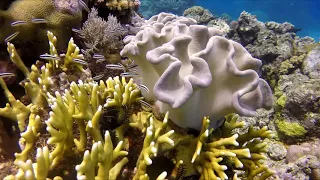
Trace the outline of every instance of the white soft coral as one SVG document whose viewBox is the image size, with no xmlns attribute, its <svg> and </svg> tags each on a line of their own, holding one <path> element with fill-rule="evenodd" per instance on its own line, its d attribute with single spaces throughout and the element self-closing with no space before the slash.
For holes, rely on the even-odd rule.
<svg viewBox="0 0 320 180">
<path fill-rule="evenodd" d="M 210 116 L 211 122 L 211 127 L 219 127 L 218 120 L 230 113 L 236 113 L 246 116 L 251 116 L 255 115 L 255 110 L 259 108 L 270 108 L 272 105 L 272 93 L 269 86 L 264 80 L 259 78 L 257 72 L 261 65 L 261 61 L 252 57 L 239 43 L 221 37 L 222 32 L 214 28 L 209 28 L 205 26 L 193 25 L 195 20 L 164 13 L 162 13 L 151 18 L 136 36 L 127 38 L 127 44 L 121 52 L 121 56 L 126 56 L 135 61 L 139 65 L 142 84 L 153 90 L 148 94 L 144 94 L 147 100 L 155 100 L 162 112 L 169 111 L 171 119 L 177 124 L 182 127 L 187 127 L 197 129 L 201 128 L 201 121 L 204 116 Z"/>
</svg>

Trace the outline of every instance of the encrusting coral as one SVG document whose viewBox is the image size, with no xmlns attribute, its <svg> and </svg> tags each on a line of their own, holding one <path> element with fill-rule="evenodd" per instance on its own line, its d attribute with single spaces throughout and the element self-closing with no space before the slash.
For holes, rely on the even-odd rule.
<svg viewBox="0 0 320 180">
<path fill-rule="evenodd" d="M 200 130 L 202 117 L 206 116 L 210 116 L 211 120 L 211 127 L 219 127 L 220 123 L 219 119 L 231 113 L 237 113 L 244 116 L 252 116 L 256 114 L 255 110 L 261 108 L 271 108 L 273 103 L 271 90 L 268 84 L 264 80 L 260 78 L 257 72 L 262 64 L 260 60 L 254 58 L 238 43 L 221 37 L 222 32 L 217 29 L 199 25 L 192 25 L 196 22 L 191 18 L 179 17 L 172 14 L 162 13 L 154 16 L 148 20 L 147 25 L 143 26 L 136 36 L 127 36 L 125 40 L 126 44 L 120 55 L 133 59 L 138 66 L 140 78 L 142 83 L 152 90 L 148 93 L 142 94 L 150 101 L 155 101 L 161 112 L 169 111 L 171 119 L 177 124 L 182 127 L 187 127 Z"/>
</svg>

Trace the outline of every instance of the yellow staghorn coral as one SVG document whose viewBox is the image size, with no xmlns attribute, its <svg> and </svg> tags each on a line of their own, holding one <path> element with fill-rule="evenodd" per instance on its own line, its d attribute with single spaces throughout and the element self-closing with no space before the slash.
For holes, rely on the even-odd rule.
<svg viewBox="0 0 320 180">
<path fill-rule="evenodd" d="M 227 166 L 218 164 L 223 160 L 223 157 L 233 157 L 238 155 L 248 157 L 250 157 L 250 153 L 249 150 L 244 148 L 236 150 L 232 150 L 221 148 L 223 146 L 230 145 L 237 146 L 240 144 L 236 140 L 239 136 L 236 134 L 228 138 L 222 138 L 216 141 L 209 143 L 206 142 L 209 135 L 209 131 L 208 129 L 210 121 L 206 116 L 203 120 L 202 132 L 199 136 L 196 150 L 194 155 L 192 159 L 192 163 L 195 163 L 198 173 L 201 174 L 200 179 L 209 179 L 216 180 L 220 179 L 224 180 L 229 178 L 224 171 L 227 170 Z"/>
<path fill-rule="evenodd" d="M 71 72 L 75 70 L 82 70 L 82 55 L 79 54 L 79 49 L 71 39 L 69 43 L 69 48 L 66 55 L 58 55 L 55 46 L 57 39 L 52 33 L 48 32 L 48 36 L 50 47 L 50 54 L 40 55 L 41 58 L 50 61 L 39 68 L 35 65 L 32 66 L 30 71 L 23 63 L 13 44 L 8 43 L 8 51 L 12 60 L 24 73 L 26 80 L 21 84 L 25 87 L 26 94 L 30 99 L 32 103 L 25 105 L 14 97 L 7 87 L 2 78 L 0 78 L 0 83 L 5 92 L 9 102 L 5 108 L 0 109 L 0 115 L 7 117 L 18 122 L 21 133 L 20 143 L 23 151 L 15 154 L 16 158 L 15 163 L 20 169 L 17 175 L 8 177 L 16 179 L 38 179 L 38 177 L 46 177 L 48 172 L 56 167 L 64 159 L 85 151 L 90 134 L 100 153 L 104 141 L 101 134 L 99 122 L 101 117 L 103 108 L 115 107 L 119 109 L 126 107 L 143 99 L 140 95 L 140 90 L 137 84 L 134 83 L 132 78 L 128 81 L 123 77 L 110 78 L 106 81 L 95 82 L 89 78 L 86 82 L 80 81 L 71 83 L 69 88 L 64 91 L 56 91 L 51 88 L 55 85 L 56 79 L 56 75 L 64 71 Z M 32 165 L 31 160 L 27 160 L 35 149 L 36 143 L 40 139 L 45 141 L 47 134 L 51 135 L 46 142 L 49 146 L 50 150 L 49 154 L 44 157 L 49 162 L 42 171 L 42 174 L 37 173 L 36 163 Z M 99 166 L 103 169 L 99 172 L 97 177 L 106 177 L 105 168 L 110 169 L 110 177 L 117 176 L 128 160 L 125 158 L 113 167 L 105 158 L 99 161 Z M 122 146 L 123 142 L 121 141 L 116 148 L 112 156 L 111 161 L 115 160 L 119 155 L 124 153 L 118 149 Z M 110 136 L 106 140 L 105 154 L 107 152 L 107 147 L 113 149 Z M 47 132 L 40 130 L 44 124 L 45 123 Z M 49 113 L 49 118 L 45 121 L 42 119 L 48 117 L 43 113 Z M 5 73 L 0 75 L 3 77 L 9 76 L 11 74 Z M 73 133 L 80 130 L 79 136 Z M 42 152 L 38 148 L 38 154 Z M 24 125 L 27 121 L 29 126 Z M 104 156 L 108 158 L 110 154 Z M 98 158 L 102 158 L 101 154 Z M 80 137 L 80 139 L 74 137 Z"/>
<path fill-rule="evenodd" d="M 36 109 L 33 105 L 33 107 L 31 107 L 31 113 L 29 117 L 29 120 L 28 125 L 25 131 L 21 133 L 21 137 L 19 141 L 20 146 L 22 151 L 21 153 L 15 153 L 15 158 L 16 156 L 15 162 L 23 161 L 23 162 L 27 160 L 28 159 L 28 155 L 33 149 L 36 141 L 39 135 L 40 135 L 39 130 L 41 126 L 41 122 L 40 117 L 39 115 L 36 115 Z"/>
<path fill-rule="evenodd" d="M 251 126 L 248 132 L 241 135 L 231 133 L 233 129 L 242 127 L 246 124 L 242 122 L 237 122 L 238 115 L 227 115 L 225 125 L 221 127 L 222 136 L 214 138 L 214 134 L 209 133 L 208 127 L 210 122 L 207 118 L 203 118 L 203 124 L 201 133 L 198 137 L 197 147 L 192 159 L 192 163 L 194 163 L 197 170 L 200 175 L 200 179 L 219 179 L 223 180 L 228 179 L 226 172 L 228 166 L 220 163 L 224 160 L 232 164 L 234 169 L 245 170 L 246 174 L 246 179 L 253 179 L 254 177 L 258 177 L 258 179 L 265 179 L 273 174 L 266 166 L 263 166 L 261 160 L 267 159 L 263 154 L 266 150 L 266 144 L 262 142 L 263 139 L 272 137 L 271 131 L 268 131 L 266 127 L 259 130 L 254 130 Z M 235 173 L 232 179 L 239 179 Z"/>
<path fill-rule="evenodd" d="M 126 105 L 135 101 L 129 98 L 138 96 L 135 91 L 133 92 L 134 96 L 130 96 L 130 89 L 137 86 L 131 79 L 128 84 L 123 77 L 121 84 L 118 77 L 108 79 L 105 85 L 100 86 L 95 82 L 82 82 L 80 79 L 78 83 L 72 82 L 70 86 L 70 91 L 65 89 L 65 93 L 62 96 L 59 92 L 55 92 L 55 96 L 48 94 L 49 98 L 50 106 L 52 110 L 49 114 L 50 118 L 46 121 L 47 127 L 47 131 L 53 136 L 48 140 L 48 144 L 55 144 L 55 148 L 52 153 L 53 165 L 56 165 L 60 161 L 63 156 L 72 150 L 74 143 L 79 152 L 84 152 L 87 142 L 87 133 L 90 133 L 95 143 L 103 140 L 100 129 L 99 122 L 102 112 L 103 105 L 109 107 L 114 105 L 117 106 L 122 104 Z M 73 121 L 76 120 L 80 134 L 80 140 L 73 139 Z M 104 96 L 104 92 L 108 92 L 117 91 L 123 98 L 115 100 L 111 95 Z M 120 104 L 114 103 L 110 105 L 110 101 L 122 102 Z M 100 80 L 100 85 L 105 83 Z M 115 92 L 111 94 L 117 94 Z"/>
<path fill-rule="evenodd" d="M 150 125 L 149 122 L 148 117 L 149 119 L 150 114 L 151 113 L 147 112 L 141 111 L 143 112 L 140 112 L 136 114 L 131 115 L 129 121 L 130 121 L 129 125 L 132 127 L 137 128 L 143 133 L 145 133 L 149 125 Z"/>
<path fill-rule="evenodd" d="M 57 51 L 55 47 L 57 39 L 49 30 L 47 34 L 49 41 L 50 50 L 50 54 L 45 54 L 40 56 L 40 58 L 50 61 L 44 65 L 39 69 L 34 65 L 31 66 L 31 73 L 28 69 L 24 64 L 16 50 L 13 44 L 9 42 L 7 43 L 8 49 L 9 54 L 12 61 L 23 73 L 27 79 L 27 80 L 24 84 L 27 95 L 31 98 L 32 102 L 40 107 L 46 106 L 47 93 L 52 87 L 54 84 L 52 78 L 53 73 L 55 67 L 59 72 L 59 69 L 64 71 L 76 69 L 83 71 L 83 65 L 86 64 L 83 60 L 83 56 L 80 52 L 79 48 L 74 43 L 73 39 L 71 38 L 68 45 L 68 49 L 66 54 L 58 55 Z"/>
<path fill-rule="evenodd" d="M 70 38 L 68 45 L 66 54 L 61 54 L 59 55 L 56 48 L 57 40 L 56 36 L 54 36 L 52 32 L 48 31 L 47 30 L 47 35 L 49 42 L 49 54 L 45 54 L 41 56 L 44 59 L 49 60 L 50 67 L 52 68 L 56 68 L 61 69 L 64 71 L 69 71 L 75 69 L 76 69 L 82 72 L 84 71 L 83 66 L 83 65 L 87 65 L 87 62 L 84 61 L 84 57 L 81 53 L 80 55 L 80 50 L 79 48 L 74 42 L 73 38 Z"/>
<path fill-rule="evenodd" d="M 73 67 L 71 66 L 74 65 L 81 71 L 83 71 L 82 65 L 85 64 L 81 61 L 83 61 L 84 57 L 81 53 L 80 55 L 80 50 L 79 48 L 74 42 L 73 38 L 71 38 L 68 44 L 67 54 L 66 52 L 63 63 L 63 68 L 61 68 L 65 71 L 69 70 Z M 78 63 L 75 63 L 76 62 Z"/>
<path fill-rule="evenodd" d="M 61 159 L 65 154 L 70 154 L 72 150 L 73 146 L 73 133 L 72 129 L 73 125 L 73 120 L 72 115 L 75 110 L 75 104 L 69 92 L 67 90 L 63 98 L 59 92 L 55 92 L 55 99 L 53 99 L 53 105 L 51 105 L 52 112 L 49 112 L 50 118 L 45 122 L 47 126 L 46 130 L 51 134 L 51 136 L 46 143 L 55 145 L 55 149 L 51 153 L 50 159 L 53 161 L 52 166 L 55 166 Z"/>
<path fill-rule="evenodd" d="M 77 179 L 90 180 L 96 179 L 97 180 L 102 179 L 109 180 L 116 179 L 120 172 L 122 168 L 129 160 L 125 157 L 116 163 L 113 162 L 119 157 L 128 155 L 128 152 L 122 150 L 123 141 L 120 141 L 114 150 L 109 131 L 106 131 L 105 136 L 104 143 L 100 141 L 93 144 L 90 154 L 89 150 L 85 151 L 83 160 L 81 164 L 76 166 L 75 168 L 77 172 Z M 98 165 L 98 171 L 96 175 L 96 168 Z"/>
<path fill-rule="evenodd" d="M 31 68 L 31 72 L 30 72 L 21 59 L 15 48 L 13 44 L 9 43 L 7 43 L 8 48 L 7 49 L 10 56 L 11 61 L 22 71 L 25 76 L 29 81 L 24 84 L 27 95 L 30 97 L 33 103 L 41 107 L 42 107 L 46 104 L 44 99 L 45 97 L 45 91 L 47 91 L 53 83 L 50 77 L 52 73 L 48 66 L 43 66 L 41 69 L 41 74 L 39 71 L 37 67 L 33 65 Z"/>
<path fill-rule="evenodd" d="M 143 148 L 138 159 L 136 169 L 137 167 L 137 172 L 133 178 L 135 180 L 140 180 L 149 179 L 147 172 L 147 166 L 151 165 L 152 163 L 152 158 L 157 156 L 157 154 L 159 150 L 163 144 L 167 144 L 171 146 L 172 148 L 174 145 L 174 141 L 170 138 L 173 134 L 175 130 L 171 130 L 167 132 L 167 128 L 168 118 L 169 113 L 167 112 L 162 123 L 156 122 L 155 122 L 154 118 L 151 113 L 146 117 L 149 122 L 149 126 L 146 130 L 146 135 L 144 139 Z M 164 172 L 163 171 L 158 177 L 158 179 L 164 179 L 168 173 Z"/>
<path fill-rule="evenodd" d="M 0 79 L 0 84 L 3 89 L 6 96 L 9 102 L 10 103 L 6 103 L 6 107 L 2 108 L 0 108 L 0 116 L 2 116 L 14 121 L 17 121 L 19 129 L 21 132 L 25 130 L 25 122 L 30 113 L 30 107 L 31 105 L 26 106 L 20 101 L 15 99 L 15 98 L 9 90 L 4 81 L 1 77 Z"/>
<path fill-rule="evenodd" d="M 132 77 L 127 83 L 125 77 L 122 77 L 121 82 L 119 76 L 117 76 L 112 79 L 111 76 L 106 82 L 100 81 L 99 85 L 101 89 L 104 89 L 103 95 L 104 96 L 102 97 L 107 99 L 106 104 L 103 106 L 108 107 L 114 107 L 125 106 L 139 101 L 143 99 L 144 98 L 140 96 L 140 90 L 137 84 L 134 83 Z"/>
<path fill-rule="evenodd" d="M 22 71 L 26 78 L 27 77 L 28 77 L 30 72 L 21 59 L 15 47 L 12 43 L 8 42 L 7 45 L 7 50 L 10 56 L 11 61 Z"/>
<path fill-rule="evenodd" d="M 36 179 L 43 180 L 47 179 L 48 171 L 49 173 L 49 168 L 52 162 L 50 159 L 50 154 L 49 150 L 47 146 L 44 146 L 42 149 L 40 148 L 37 149 L 37 153 L 36 158 L 37 162 L 36 163 L 32 163 L 30 159 L 25 162 L 23 161 L 19 161 L 15 162 L 19 169 L 18 173 L 14 176 L 15 175 L 10 175 L 4 178 L 6 180 L 32 180 Z M 62 180 L 62 178 L 58 176 L 52 179 L 55 180 Z"/>
</svg>

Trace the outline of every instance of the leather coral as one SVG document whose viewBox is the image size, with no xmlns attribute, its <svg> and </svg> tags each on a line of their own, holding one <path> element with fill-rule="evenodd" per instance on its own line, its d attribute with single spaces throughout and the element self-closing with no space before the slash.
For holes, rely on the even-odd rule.
<svg viewBox="0 0 320 180">
<path fill-rule="evenodd" d="M 141 83 L 147 86 L 151 91 L 143 95 L 148 100 L 155 101 L 159 107 L 161 112 L 169 111 L 171 119 L 179 126 L 201 130 L 201 121 L 204 116 L 210 116 L 211 122 L 210 126 L 215 128 L 220 126 L 220 119 L 231 113 L 236 113 L 243 116 L 254 116 L 258 108 L 271 108 L 272 104 L 272 93 L 270 87 L 264 80 L 260 78 L 257 72 L 262 64 L 260 60 L 252 57 L 241 44 L 220 36 L 223 34 L 220 30 L 196 24 L 195 20 L 188 18 L 176 16 L 172 14 L 162 13 L 150 18 L 137 34 L 136 36 L 129 36 L 125 38 L 126 45 L 120 54 L 135 61 L 139 68 Z"/>
</svg>

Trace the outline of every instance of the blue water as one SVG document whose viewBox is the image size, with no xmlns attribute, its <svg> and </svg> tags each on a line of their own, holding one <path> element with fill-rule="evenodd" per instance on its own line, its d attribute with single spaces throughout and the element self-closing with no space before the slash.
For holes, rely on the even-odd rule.
<svg viewBox="0 0 320 180">
<path fill-rule="evenodd" d="M 226 13 L 230 15 L 233 19 L 237 19 L 242 11 L 244 10 L 253 14 L 257 15 L 259 21 L 274 21 L 282 23 L 286 21 L 291 23 L 295 25 L 295 27 L 303 29 L 296 35 L 303 36 L 309 36 L 313 37 L 316 41 L 320 41 L 320 0 L 258 0 L 195 0 L 195 4 L 204 7 L 208 9 L 215 14 L 220 15 Z"/>
</svg>

